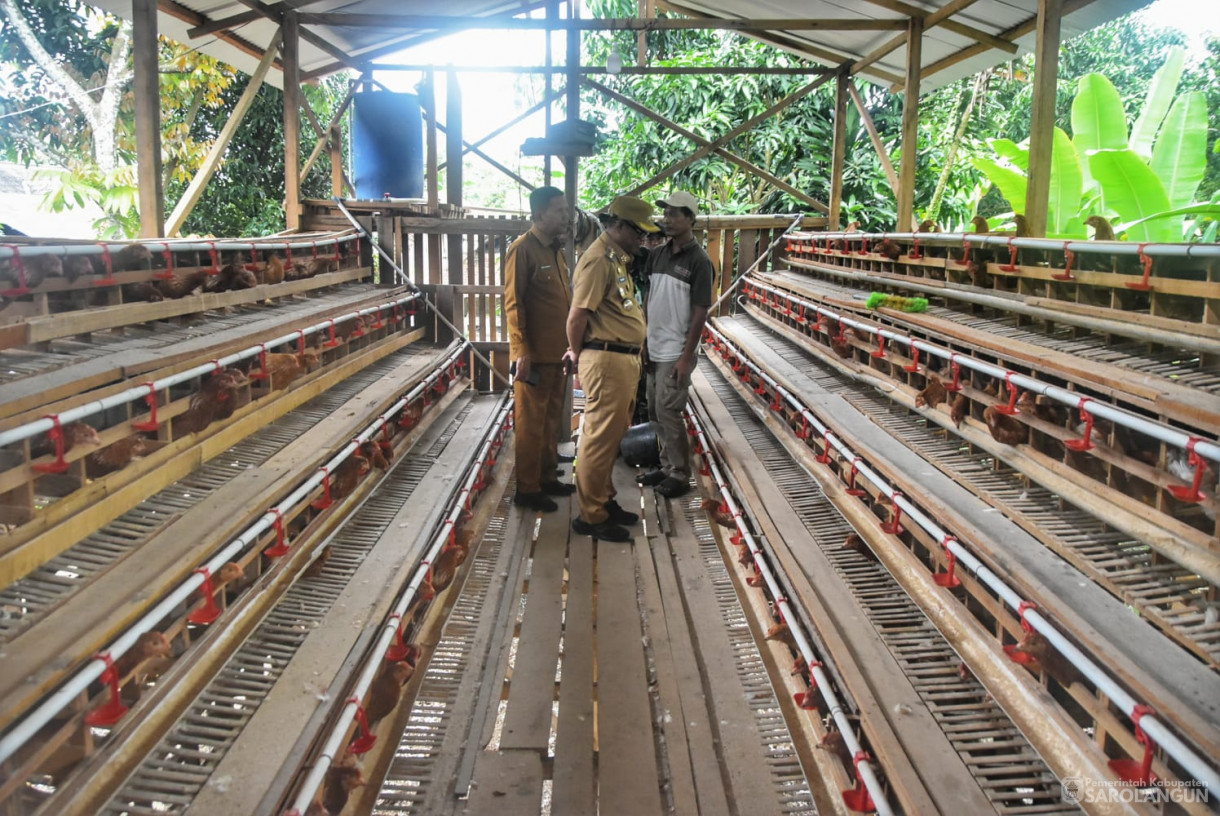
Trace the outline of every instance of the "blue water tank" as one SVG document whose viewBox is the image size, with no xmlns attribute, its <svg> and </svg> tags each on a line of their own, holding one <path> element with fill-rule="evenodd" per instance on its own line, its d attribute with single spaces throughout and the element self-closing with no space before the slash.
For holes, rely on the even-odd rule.
<svg viewBox="0 0 1220 816">
<path fill-rule="evenodd" d="M 395 198 L 421 198 L 423 194 L 423 134 L 421 108 L 418 95 L 383 91 L 364 91 L 356 94 L 353 100 L 352 145 L 356 195 L 357 199 L 381 199 L 387 194 Z"/>
</svg>

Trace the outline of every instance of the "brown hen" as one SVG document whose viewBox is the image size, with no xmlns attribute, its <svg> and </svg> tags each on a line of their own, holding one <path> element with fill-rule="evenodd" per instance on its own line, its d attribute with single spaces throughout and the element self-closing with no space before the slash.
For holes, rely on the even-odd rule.
<svg viewBox="0 0 1220 816">
<path fill-rule="evenodd" d="M 925 387 L 915 395 L 915 407 L 921 407 L 926 406 L 933 409 L 945 400 L 948 392 L 937 374 L 931 372 L 927 373 L 927 381 Z"/>
<path fill-rule="evenodd" d="M 266 355 L 266 370 L 269 375 L 270 386 L 272 390 L 284 389 L 300 376 L 316 368 L 321 360 L 316 351 L 308 349 L 303 352 L 295 354 L 283 353 L 275 353 Z"/>
<path fill-rule="evenodd" d="M 172 647 L 168 638 L 162 633 L 158 631 L 149 631 L 140 635 L 136 643 L 114 662 L 119 678 L 125 678 L 132 673 L 141 662 L 154 657 L 169 657 L 172 651 Z"/>
<path fill-rule="evenodd" d="M 960 428 L 961 423 L 969 412 L 969 401 L 965 394 L 959 393 L 952 402 L 950 409 L 950 417 L 956 427 Z"/>
<path fill-rule="evenodd" d="M 134 434 L 117 441 L 103 449 L 90 453 L 86 458 L 86 472 L 89 478 L 94 478 L 123 469 L 134 459 L 142 457 L 149 451 L 147 438 L 139 434 Z"/>
<path fill-rule="evenodd" d="M 1026 442 L 1028 437 L 1028 426 L 1011 416 L 1001 413 L 996 406 L 989 406 L 985 409 L 983 417 L 993 438 L 1000 443 L 1007 445 L 1016 445 Z"/>
</svg>

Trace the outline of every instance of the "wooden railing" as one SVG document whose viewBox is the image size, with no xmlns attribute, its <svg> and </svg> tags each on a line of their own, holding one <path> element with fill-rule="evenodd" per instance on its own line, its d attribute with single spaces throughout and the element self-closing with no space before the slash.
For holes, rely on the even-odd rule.
<svg viewBox="0 0 1220 816">
<path fill-rule="evenodd" d="M 466 334 L 479 350 L 488 353 L 498 369 L 507 370 L 507 328 L 501 318 L 503 307 L 504 260 L 508 246 L 531 225 L 524 215 L 457 213 L 450 210 L 431 213 L 417 201 L 393 201 L 345 202 L 348 208 L 406 273 L 432 297 L 441 311 Z M 699 217 L 695 234 L 710 255 L 717 273 L 717 295 L 749 267 L 792 222 L 794 215 L 726 215 Z M 308 201 L 303 229 L 334 231 L 350 224 L 329 200 Z M 783 256 L 784 245 L 781 241 L 758 266 L 765 271 L 776 269 Z M 810 216 L 801 224 L 805 228 L 823 228 L 826 219 Z M 490 386 L 490 376 L 475 374 L 478 387 Z"/>
</svg>

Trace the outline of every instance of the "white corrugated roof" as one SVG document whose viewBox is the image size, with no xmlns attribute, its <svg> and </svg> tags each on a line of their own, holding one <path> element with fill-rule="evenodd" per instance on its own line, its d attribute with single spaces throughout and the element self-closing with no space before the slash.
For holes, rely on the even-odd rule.
<svg viewBox="0 0 1220 816">
<path fill-rule="evenodd" d="M 192 28 L 250 13 L 252 5 L 275 15 L 289 7 L 308 13 L 451 16 L 456 19 L 520 13 L 543 6 L 542 1 L 511 0 L 298 0 L 267 4 L 251 0 L 161 0 L 159 18 L 161 33 L 224 61 L 245 72 L 252 72 L 279 25 L 267 16 L 235 23 L 230 31 L 191 36 Z M 947 5 L 964 6 L 950 15 L 947 21 L 1013 42 L 1019 55 L 1034 47 L 1037 0 L 951 0 L 727 0 L 662 2 L 663 6 L 701 16 L 731 19 L 794 19 L 907 20 L 906 9 L 932 13 Z M 364 63 L 436 37 L 435 32 L 361 26 L 303 25 L 300 53 L 302 75 L 342 68 L 338 55 L 348 55 L 354 63 Z M 924 32 L 921 61 L 925 74 L 920 87 L 925 92 L 1013 58 L 1014 54 L 942 24 Z M 900 35 L 894 31 L 803 30 L 758 35 L 830 68 L 860 59 Z M 1065 0 L 1061 34 L 1065 39 L 1147 5 L 1151 0 Z M 905 43 L 863 70 L 858 75 L 884 85 L 900 82 L 905 70 Z M 100 8 L 130 19 L 131 0 L 93 0 Z M 281 87 L 282 74 L 272 70 L 267 81 Z"/>
</svg>

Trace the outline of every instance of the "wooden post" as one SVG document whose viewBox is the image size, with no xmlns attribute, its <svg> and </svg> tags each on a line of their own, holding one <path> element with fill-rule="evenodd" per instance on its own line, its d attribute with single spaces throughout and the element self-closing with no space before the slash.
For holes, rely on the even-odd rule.
<svg viewBox="0 0 1220 816">
<path fill-rule="evenodd" d="M 330 131 L 329 147 L 330 151 L 331 179 L 332 195 L 336 197 L 344 197 L 343 170 L 342 133 L 340 125 L 333 125 Z"/>
<path fill-rule="evenodd" d="M 642 30 L 637 34 L 637 66 L 644 67 L 647 63 L 647 46 L 646 31 Z M 637 0 L 638 17 L 642 19 L 652 19 L 656 17 L 655 0 Z"/>
<path fill-rule="evenodd" d="M 1062 0 L 1039 0 L 1035 52 L 1035 72 L 1031 119 L 1030 147 L 1025 216 L 1032 236 L 1044 237 L 1047 231 L 1050 179 L 1057 90 L 1058 58 L 1060 43 Z"/>
<path fill-rule="evenodd" d="M 427 119 L 426 140 L 426 194 L 429 207 L 434 210 L 439 203 L 438 154 L 438 141 L 436 112 L 435 71 L 428 70 L 420 95 Z"/>
<path fill-rule="evenodd" d="M 847 95 L 847 87 L 850 79 L 845 69 L 837 78 L 831 173 L 831 190 L 829 206 L 829 218 L 828 229 L 833 232 L 840 229 L 841 221 L 840 217 L 842 198 L 843 176 L 845 157 Z"/>
<path fill-rule="evenodd" d="M 462 203 L 463 169 L 462 109 L 461 94 L 456 72 L 449 70 L 446 74 L 446 155 L 447 159 L 446 180 L 446 190 L 447 200 L 450 205 L 460 207 Z M 461 234 L 452 234 L 447 237 L 448 253 L 448 283 L 456 285 L 463 284 L 462 239 Z"/>
<path fill-rule="evenodd" d="M 921 67 L 921 51 L 923 19 L 911 18 L 908 29 L 907 58 L 902 127 L 902 152 L 900 168 L 898 196 L 898 230 L 903 231 L 914 228 L 914 199 L 917 157 L 918 115 Z"/>
<path fill-rule="evenodd" d="M 285 209 L 286 225 L 289 230 L 298 230 L 300 226 L 301 209 L 300 180 L 301 160 L 300 155 L 301 133 L 300 107 L 301 91 L 299 80 L 299 26 L 297 13 L 291 11 L 284 13 L 282 26 L 283 42 L 283 87 L 285 154 Z"/>
<path fill-rule="evenodd" d="M 545 110 L 544 129 L 543 136 L 545 137 L 549 132 L 552 121 L 552 103 L 550 99 L 552 91 L 552 74 L 550 70 L 553 64 L 552 43 L 553 30 L 549 25 L 545 32 L 546 36 L 545 53 L 545 65 L 547 72 L 545 77 L 544 98 L 547 102 Z M 543 186 L 549 186 L 552 182 L 552 156 L 548 153 L 544 158 L 543 173 L 544 177 Z M 548 2 L 545 9 L 545 16 L 548 21 L 554 20 L 557 15 L 557 7 L 555 2 Z"/>
<path fill-rule="evenodd" d="M 137 179 L 140 220 L 140 236 L 144 238 L 161 237 L 164 231 L 164 201 L 161 158 L 157 4 L 156 0 L 134 0 L 132 5 L 133 19 L 134 98 L 137 156 Z"/>
<path fill-rule="evenodd" d="M 426 191 L 428 206 L 434 212 L 438 209 L 439 200 L 438 157 L 438 140 L 436 115 L 435 72 L 429 69 L 419 96 L 427 117 L 426 138 Z M 427 236 L 428 255 L 427 262 L 427 283 L 432 284 L 441 284 L 441 253 L 440 234 L 430 232 Z"/>
<path fill-rule="evenodd" d="M 897 195 L 899 180 L 890 158 L 873 120 L 857 90 L 854 81 L 848 81 L 848 91 L 861 116 L 891 187 Z"/>
<path fill-rule="evenodd" d="M 209 151 L 204 161 L 171 213 L 166 229 L 166 236 L 177 235 L 186 219 L 197 203 L 205 188 L 219 166 L 231 140 L 255 100 L 279 48 L 281 32 L 277 32 L 226 122 Z"/>
<path fill-rule="evenodd" d="M 580 117 L 580 31 L 572 27 L 566 32 L 567 104 L 567 121 L 573 125 Z M 578 192 L 578 179 L 579 157 L 574 155 L 565 156 L 565 195 L 570 208 L 570 218 L 574 224 Z M 574 231 L 568 230 L 566 242 L 566 257 L 569 270 L 575 270 L 575 250 Z M 576 3 L 569 6 L 573 18 L 576 13 Z"/>
</svg>

